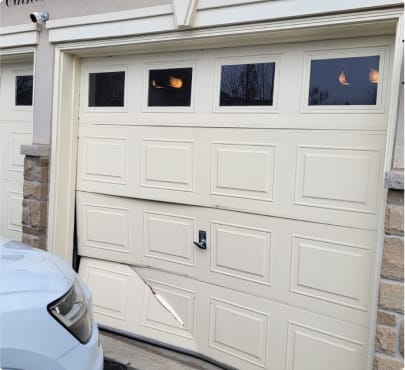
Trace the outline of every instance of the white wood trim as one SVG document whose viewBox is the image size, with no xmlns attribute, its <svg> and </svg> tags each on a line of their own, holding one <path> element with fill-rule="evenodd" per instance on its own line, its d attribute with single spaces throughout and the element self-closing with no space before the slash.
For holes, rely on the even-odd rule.
<svg viewBox="0 0 405 370">
<path fill-rule="evenodd" d="M 174 6 L 170 4 L 123 11 L 54 20 L 49 20 L 46 25 L 50 32 L 50 41 L 55 42 L 103 37 L 107 37 L 106 32 L 111 32 L 114 37 L 129 35 L 140 33 L 162 32 L 166 30 L 165 16 L 169 16 L 170 31 L 176 30 L 178 26 L 189 26 L 193 15 L 193 27 L 216 27 L 238 23 L 272 21 L 285 18 L 316 16 L 341 12 L 365 10 L 371 11 L 376 8 L 401 6 L 402 2 L 398 0 L 359 0 L 354 3 L 349 0 L 344 0 L 337 2 L 320 2 L 316 0 L 308 0 L 304 2 L 300 0 L 292 0 L 280 2 L 276 1 L 251 1 L 229 0 L 216 1 L 208 0 L 199 0 L 194 5 L 197 9 L 194 14 L 192 5 L 190 12 L 185 15 L 186 19 L 179 23 L 178 12 L 174 13 Z M 76 32 L 75 28 L 82 29 L 83 26 L 94 26 L 90 33 Z M 161 18 L 159 27 L 153 26 L 153 18 Z M 127 29 L 117 21 L 130 21 Z M 140 26 L 146 18 L 150 26 L 144 27 Z M 347 15 L 339 17 L 343 23 L 347 23 Z M 105 32 L 95 25 L 104 24 Z"/>
<path fill-rule="evenodd" d="M 381 184 L 384 184 L 385 173 L 391 170 L 396 131 L 397 118 L 398 114 L 398 100 L 399 94 L 401 69 L 403 69 L 404 58 L 403 41 L 404 20 L 403 13 L 398 17 L 396 29 L 396 34 L 392 65 L 391 82 L 388 102 L 387 106 L 388 110 L 388 123 L 386 139 L 386 144 L 384 164 L 384 169 L 381 180 Z M 373 361 L 375 349 L 375 339 L 377 323 L 378 304 L 379 292 L 380 271 L 383 253 L 385 228 L 384 230 L 385 218 L 385 212 L 381 211 L 377 228 L 378 232 L 375 265 L 373 277 L 374 281 L 374 289 L 371 302 L 375 303 L 371 307 L 371 321 L 369 339 L 368 370 L 373 369 Z M 380 209 L 384 209 L 386 205 L 386 192 L 380 203 Z"/>
<path fill-rule="evenodd" d="M 55 49 L 55 67 L 53 97 L 52 134 L 50 181 L 48 212 L 48 229 L 47 244 L 49 250 L 65 259 L 68 263 L 72 262 L 75 214 L 75 194 L 76 172 L 78 115 L 79 90 L 78 83 L 80 76 L 80 62 L 77 58 L 67 53 L 63 53 Z"/>
<path fill-rule="evenodd" d="M 25 24 L 21 24 L 13 26 L 1 27 L 0 30 L 0 35 L 13 34 L 27 32 L 35 31 L 39 31 L 40 30 L 40 26 L 38 24 L 34 23 L 29 23 Z"/>
<path fill-rule="evenodd" d="M 18 61 L 32 60 L 35 56 L 35 51 L 36 51 L 35 47 L 19 47 L 21 48 L 16 48 L 0 49 L 0 60 L 1 62 L 10 63 Z"/>
<path fill-rule="evenodd" d="M 290 0 L 288 1 L 270 1 L 247 4 L 240 4 L 236 6 L 220 7 L 213 8 L 197 11 L 195 18 L 194 27 L 207 27 L 256 21 L 264 21 L 282 19 L 290 19 L 296 17 L 301 17 L 316 16 L 341 12 L 365 10 L 374 9 L 383 6 L 391 6 L 400 5 L 399 2 L 389 3 L 385 1 L 358 0 L 354 2 L 349 0 L 335 1 L 326 1 L 320 2 L 316 0 L 307 0 L 304 2 L 300 0 Z M 339 15 L 343 20 L 347 15 Z"/>
<path fill-rule="evenodd" d="M 38 32 L 36 31 L 29 31 L 31 32 L 26 32 L 14 34 L 10 34 L 0 35 L 0 48 L 7 48 L 32 45 L 37 45 L 38 43 Z"/>
<path fill-rule="evenodd" d="M 193 25 L 194 18 L 196 11 L 197 4 L 198 0 L 186 0 L 188 1 L 180 0 L 172 0 L 172 2 L 176 23 L 178 28 L 185 27 L 189 27 Z"/>
<path fill-rule="evenodd" d="M 157 6 L 114 12 L 106 13 L 77 17 L 65 18 L 47 21 L 46 28 L 51 29 L 73 26 L 93 24 L 110 22 L 121 21 L 131 19 L 137 19 L 161 16 L 171 14 L 173 14 L 173 9 L 170 4 L 166 5 Z"/>
<path fill-rule="evenodd" d="M 354 2 L 349 0 L 345 0 L 340 2 L 329 2 L 329 4 L 315 0 L 306 0 L 305 3 L 300 0 L 296 0 L 294 1 L 289 1 L 288 4 L 284 4 L 284 6 L 291 15 L 291 12 L 299 12 L 300 15 L 303 14 L 311 8 L 316 12 L 326 12 L 326 8 L 335 9 L 336 12 L 340 9 L 357 9 L 365 7 L 390 6 L 400 5 L 401 1 L 396 1 L 376 0 L 372 1 L 366 0 L 358 1 Z M 267 0 L 198 0 L 198 9 L 207 9 L 227 7 L 240 5 L 244 5 L 252 3 L 261 3 L 270 2 Z"/>
<path fill-rule="evenodd" d="M 38 44 L 39 25 L 31 23 L 29 24 L 24 24 L 15 26 L 5 27 L 0 27 L 0 48 L 11 48 L 23 46 L 34 45 Z"/>
<path fill-rule="evenodd" d="M 372 34 L 387 34 L 396 32 L 393 24 L 402 12 L 401 8 L 385 10 L 351 13 L 344 16 L 338 15 L 294 19 L 241 25 L 225 26 L 194 30 L 190 32 L 179 31 L 170 33 L 167 31 L 177 31 L 173 15 L 167 15 L 116 22 L 49 29 L 49 39 L 50 43 L 72 42 L 63 46 L 64 50 L 71 49 L 82 49 L 92 47 L 126 46 L 167 42 L 187 42 L 197 49 L 197 42 L 201 42 L 203 46 L 208 47 L 228 46 L 245 42 L 241 37 L 245 37 L 251 42 L 252 36 L 258 38 L 257 42 L 279 42 L 282 37 L 286 40 L 299 41 L 306 39 L 323 39 L 340 37 L 344 34 L 348 37 L 360 36 Z M 117 39 L 103 40 L 95 40 L 113 37 L 122 37 Z M 230 41 L 229 36 L 239 37 Z M 224 40 L 222 46 L 217 40 Z M 145 35 L 146 29 L 148 33 L 156 33 Z"/>
</svg>

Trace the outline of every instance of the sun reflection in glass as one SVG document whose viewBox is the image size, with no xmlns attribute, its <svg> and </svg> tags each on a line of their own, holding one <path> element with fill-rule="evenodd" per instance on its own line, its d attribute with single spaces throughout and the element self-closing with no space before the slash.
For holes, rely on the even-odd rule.
<svg viewBox="0 0 405 370">
<path fill-rule="evenodd" d="M 379 71 L 376 70 L 372 68 L 369 68 L 370 72 L 369 73 L 369 81 L 372 83 L 376 84 L 378 83 L 379 75 Z"/>
<path fill-rule="evenodd" d="M 338 79 L 340 84 L 346 86 L 350 86 L 351 84 L 347 81 L 346 76 L 343 70 L 339 75 Z"/>
</svg>

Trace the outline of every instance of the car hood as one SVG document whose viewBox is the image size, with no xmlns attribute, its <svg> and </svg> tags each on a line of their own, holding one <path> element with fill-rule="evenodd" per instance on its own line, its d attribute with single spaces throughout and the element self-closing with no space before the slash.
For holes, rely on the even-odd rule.
<svg viewBox="0 0 405 370">
<path fill-rule="evenodd" d="M 38 249 L 32 248 L 24 244 L 15 241 L 11 241 L 0 237 L 0 295 L 4 297 L 6 295 L 26 293 L 28 294 L 43 293 L 50 299 L 57 299 L 70 289 L 75 278 L 75 273 L 63 260 L 56 256 Z"/>
</svg>

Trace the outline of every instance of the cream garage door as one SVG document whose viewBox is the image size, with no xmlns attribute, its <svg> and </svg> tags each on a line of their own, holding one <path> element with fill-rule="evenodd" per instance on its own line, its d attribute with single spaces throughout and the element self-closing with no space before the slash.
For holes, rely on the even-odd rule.
<svg viewBox="0 0 405 370">
<path fill-rule="evenodd" d="M 24 158 L 20 153 L 20 146 L 24 144 L 30 144 L 32 140 L 32 90 L 33 82 L 32 61 L 22 62 L 4 63 L 0 64 L 0 235 L 12 238 L 17 240 L 21 240 L 21 227 L 22 205 Z"/>
<path fill-rule="evenodd" d="M 80 273 L 93 291 L 96 320 L 104 325 L 194 351 L 240 369 L 307 370 L 358 370 L 366 368 L 374 284 L 377 227 L 383 190 L 382 176 L 387 118 L 387 95 L 392 47 L 390 38 L 366 38 L 346 40 L 124 56 L 113 56 L 82 59 L 77 180 L 78 239 L 81 258 Z"/>
</svg>

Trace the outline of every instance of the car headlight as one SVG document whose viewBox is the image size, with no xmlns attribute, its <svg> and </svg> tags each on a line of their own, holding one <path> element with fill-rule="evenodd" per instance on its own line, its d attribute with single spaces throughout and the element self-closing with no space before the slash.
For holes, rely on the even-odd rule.
<svg viewBox="0 0 405 370">
<path fill-rule="evenodd" d="M 48 305 L 48 312 L 75 337 L 83 344 L 87 343 L 91 337 L 92 331 L 91 304 L 87 299 L 77 279 L 75 281 L 71 289 L 62 297 Z"/>
</svg>

